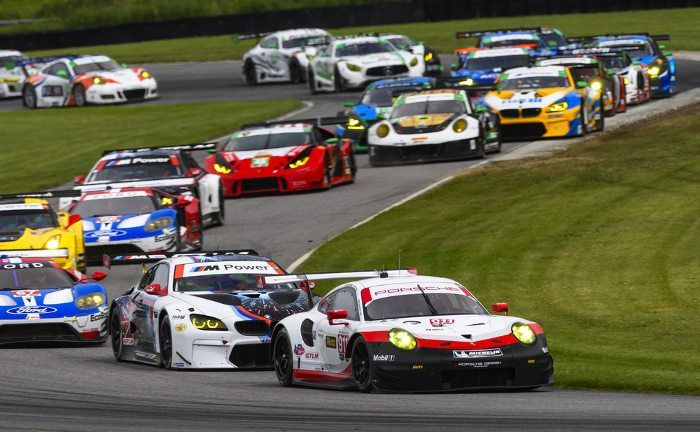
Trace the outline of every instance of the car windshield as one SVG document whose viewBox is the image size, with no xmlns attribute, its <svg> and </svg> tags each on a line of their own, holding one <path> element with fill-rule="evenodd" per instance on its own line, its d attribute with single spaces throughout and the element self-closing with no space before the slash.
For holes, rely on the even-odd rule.
<svg viewBox="0 0 700 432">
<path fill-rule="evenodd" d="M 526 90 L 544 88 L 569 87 L 569 82 L 567 76 L 554 76 L 549 75 L 545 76 L 532 76 L 513 78 L 509 78 L 498 83 L 498 90 Z"/>
<path fill-rule="evenodd" d="M 167 162 L 147 163 L 138 163 L 121 165 L 117 164 L 105 166 L 101 169 L 92 171 L 87 181 L 90 182 L 120 182 L 132 180 L 179 178 L 184 176 L 184 175 L 179 165 L 174 165 L 168 160 Z"/>
<path fill-rule="evenodd" d="M 12 62 L 12 63 L 24 60 L 28 57 L 22 56 L 14 55 L 12 56 L 4 56 L 0 57 L 0 68 L 4 68 L 6 67 L 6 63 Z"/>
<path fill-rule="evenodd" d="M 35 263 L 0 264 L 0 290 L 41 289 L 64 288 L 70 288 L 74 285 L 74 281 L 65 271 L 55 268 L 51 264 L 34 262 Z"/>
<path fill-rule="evenodd" d="M 364 42 L 366 43 L 361 43 L 346 45 L 341 43 L 336 46 L 336 57 L 358 56 L 382 53 L 392 52 L 393 48 L 390 44 L 377 42 Z"/>
<path fill-rule="evenodd" d="M 12 211 L 0 211 L 0 231 L 23 231 L 26 227 L 35 230 L 49 228 L 54 228 L 59 226 L 57 218 L 54 212 L 50 210 L 16 210 Z"/>
<path fill-rule="evenodd" d="M 387 297 L 374 300 L 365 305 L 364 315 L 366 320 L 378 320 L 425 316 L 446 315 L 488 315 L 487 311 L 472 297 L 463 294 L 445 293 L 431 293 L 426 290 L 425 295 L 418 293 Z"/>
<path fill-rule="evenodd" d="M 612 69 L 621 69 L 626 67 L 630 64 L 625 57 L 615 57 L 610 56 L 606 57 L 599 57 L 603 64 L 605 68 Z"/>
<path fill-rule="evenodd" d="M 585 81 L 587 82 L 592 79 L 599 76 L 598 69 L 595 67 L 575 67 L 570 69 L 570 70 L 575 81 Z"/>
<path fill-rule="evenodd" d="M 302 37 L 289 39 L 282 41 L 282 47 L 286 49 L 297 48 L 301 48 L 306 42 L 310 40 L 319 38 L 321 36 L 311 36 L 307 37 Z"/>
<path fill-rule="evenodd" d="M 222 149 L 225 151 L 245 151 L 269 149 L 289 147 L 312 144 L 311 132 L 284 132 L 286 133 L 274 132 L 251 135 L 246 135 L 244 131 L 236 136 L 231 137 Z"/>
<path fill-rule="evenodd" d="M 499 68 L 502 70 L 518 67 L 526 67 L 529 63 L 529 55 L 512 55 L 510 56 L 484 57 L 476 58 L 469 58 L 466 63 L 465 69 L 472 71 L 485 70 L 493 70 Z"/>
<path fill-rule="evenodd" d="M 109 61 L 96 62 L 92 62 L 83 64 L 79 64 L 74 66 L 74 70 L 76 74 L 82 74 L 90 72 L 99 71 L 113 71 L 121 69 L 121 66 L 113 60 L 107 60 Z"/>
<path fill-rule="evenodd" d="M 426 87 L 420 86 L 408 86 L 404 87 L 391 87 L 379 88 L 366 92 L 363 96 L 361 102 L 363 104 L 368 104 L 383 107 L 388 107 L 392 106 L 394 102 L 400 95 L 408 93 L 415 93 L 426 89 Z"/>
<path fill-rule="evenodd" d="M 260 291 L 255 278 L 260 275 L 235 273 L 236 274 L 222 274 L 208 275 L 184 277 L 176 280 L 175 291 L 184 292 L 209 291 L 224 292 L 255 291 Z M 283 284 L 267 285 L 263 291 L 292 291 L 301 289 L 297 285 L 291 284 Z"/>
<path fill-rule="evenodd" d="M 129 215 L 146 214 L 151 213 L 157 209 L 151 196 L 132 196 L 130 197 L 121 197 L 117 198 L 111 197 L 106 197 L 102 199 L 85 199 L 79 202 L 71 211 L 72 214 L 78 214 L 84 218 L 99 216 L 114 215 Z"/>
<path fill-rule="evenodd" d="M 398 118 L 408 116 L 426 114 L 462 113 L 466 112 L 464 103 L 456 100 L 433 100 L 431 101 L 427 101 L 408 103 L 398 106 L 392 111 L 391 118 Z"/>
<path fill-rule="evenodd" d="M 384 39 L 388 40 L 391 44 L 400 49 L 408 49 L 411 47 L 416 45 L 416 43 L 407 37 L 403 36 L 395 36 L 391 37 L 387 37 Z"/>
</svg>

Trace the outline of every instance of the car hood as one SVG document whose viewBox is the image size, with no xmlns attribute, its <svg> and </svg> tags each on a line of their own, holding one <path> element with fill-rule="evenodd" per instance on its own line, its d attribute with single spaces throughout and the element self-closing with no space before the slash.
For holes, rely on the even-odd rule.
<svg viewBox="0 0 700 432">
<path fill-rule="evenodd" d="M 547 106 L 567 96 L 571 90 L 566 88 L 545 88 L 547 89 L 527 90 L 514 91 L 509 90 L 490 92 L 484 97 L 484 103 L 489 107 L 496 110 L 512 108 L 539 108 Z"/>
<path fill-rule="evenodd" d="M 78 75 L 82 79 L 86 77 L 100 77 L 110 82 L 124 84 L 138 84 L 143 80 L 139 77 L 139 73 L 143 70 L 137 68 L 131 69 L 130 67 L 113 71 L 94 71 Z"/>
<path fill-rule="evenodd" d="M 63 233 L 57 228 L 48 228 L 36 229 L 26 228 L 22 230 L 12 230 L 4 229 L 0 230 L 0 249 L 7 245 L 6 243 L 14 242 L 20 240 L 28 246 L 35 246 L 39 248 L 43 247 L 44 244 L 51 236 Z"/>
<path fill-rule="evenodd" d="M 272 171 L 283 168 L 296 157 L 303 152 L 311 148 L 309 144 L 308 145 L 294 146 L 280 148 L 245 151 L 223 152 L 227 161 L 236 163 L 236 170 L 245 169 L 251 169 L 261 171 L 269 170 Z"/>
<path fill-rule="evenodd" d="M 372 54 L 361 56 L 357 56 L 343 57 L 342 60 L 346 62 L 366 67 L 397 65 L 401 65 L 405 63 L 404 58 L 398 53 L 384 53 Z"/>
<path fill-rule="evenodd" d="M 182 293 L 176 292 L 172 294 L 173 297 L 184 301 L 197 308 L 199 313 L 213 316 L 220 319 L 230 318 L 235 321 L 256 319 L 278 321 L 292 314 L 309 310 L 308 294 L 300 289 L 294 291 L 242 291 L 226 292 L 202 291 L 194 293 Z"/>
</svg>

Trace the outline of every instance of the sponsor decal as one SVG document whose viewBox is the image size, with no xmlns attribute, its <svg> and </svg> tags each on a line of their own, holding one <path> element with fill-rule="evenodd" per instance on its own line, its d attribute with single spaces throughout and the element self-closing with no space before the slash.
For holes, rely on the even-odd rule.
<svg viewBox="0 0 700 432">
<path fill-rule="evenodd" d="M 91 194 L 86 195 L 83 199 L 85 201 L 110 199 L 125 198 L 143 196 L 149 196 L 149 194 L 144 191 L 131 191 L 127 192 L 111 192 Z M 97 218 L 97 222 L 115 222 L 121 219 L 121 216 L 117 215 L 113 215 L 109 216 L 101 216 Z"/>
<path fill-rule="evenodd" d="M 19 306 L 21 307 L 16 307 L 8 310 L 7 313 L 12 314 L 47 314 L 52 313 L 57 311 L 57 309 L 53 307 L 43 306 Z"/>
<path fill-rule="evenodd" d="M 100 231 L 96 231 L 91 233 L 85 233 L 84 236 L 88 238 L 103 237 L 113 237 L 122 236 L 126 234 L 127 232 L 123 230 L 104 230 Z"/>
<path fill-rule="evenodd" d="M 373 361 L 392 362 L 395 360 L 395 355 L 381 354 L 374 354 L 373 357 Z"/>
<path fill-rule="evenodd" d="M 100 223 L 112 223 L 121 220 L 121 216 L 113 215 L 111 216 L 101 216 L 96 218 L 96 221 Z"/>
<path fill-rule="evenodd" d="M 123 345 L 128 346 L 134 345 L 134 338 L 130 337 L 124 337 L 122 340 Z"/>
<path fill-rule="evenodd" d="M 494 348 L 496 349 L 473 350 L 453 350 L 453 357 L 459 359 L 475 358 L 490 357 L 502 356 L 503 354 L 500 348 Z"/>
<path fill-rule="evenodd" d="M 500 361 L 478 361 L 476 362 L 456 362 L 454 367 L 462 368 L 460 367 L 479 368 L 486 368 L 494 366 L 498 366 L 503 363 Z"/>
<path fill-rule="evenodd" d="M 454 324 L 455 320 L 453 319 L 430 319 L 430 324 L 434 327 L 441 327 L 445 325 L 450 325 Z"/>
<path fill-rule="evenodd" d="M 138 158 L 123 159 L 107 162 L 106 166 L 120 165 L 147 164 L 157 164 L 170 163 L 170 157 L 164 157 L 150 158 L 136 157 Z"/>
<path fill-rule="evenodd" d="M 90 316 L 90 321 L 93 322 L 103 320 L 107 318 L 107 314 L 106 312 L 102 312 L 100 313 L 94 314 Z"/>
<path fill-rule="evenodd" d="M 18 263 L 16 264 L 4 264 L 0 265 L 0 269 L 13 270 L 18 269 L 41 268 L 45 267 L 44 263 Z"/>
<path fill-rule="evenodd" d="M 543 347 L 541 348 L 543 352 L 544 353 L 548 353 L 548 347 Z"/>
<path fill-rule="evenodd" d="M 306 353 L 305 356 L 306 359 L 311 359 L 315 360 L 319 359 L 319 354 L 317 353 Z"/>
<path fill-rule="evenodd" d="M 378 290 L 373 293 L 373 297 L 376 297 L 384 295 L 400 294 L 421 293 L 421 289 L 416 286 L 411 287 L 404 287 L 398 288 L 382 289 Z M 424 292 L 433 292 L 437 291 L 442 292 L 456 293 L 460 293 L 465 294 L 458 287 L 454 286 L 420 286 Z"/>
<path fill-rule="evenodd" d="M 174 315 L 170 317 L 172 318 L 170 319 L 179 320 L 185 319 L 185 315 Z"/>
<path fill-rule="evenodd" d="M 275 267 L 264 261 L 248 261 L 244 262 L 238 261 L 239 262 L 213 263 L 202 263 L 182 264 L 176 265 L 176 274 L 180 274 L 178 268 L 182 268 L 182 275 L 185 276 L 207 274 L 279 274 Z"/>
<path fill-rule="evenodd" d="M 337 344 L 337 348 L 340 360 L 345 360 L 345 354 L 347 350 L 347 348 L 349 336 L 345 334 L 340 334 L 338 335 Z"/>
<path fill-rule="evenodd" d="M 337 344 L 336 342 L 336 338 L 332 336 L 326 336 L 325 339 L 325 343 L 326 347 L 331 348 L 336 348 Z"/>
<path fill-rule="evenodd" d="M 183 367 L 184 369 L 185 365 L 185 364 L 181 362 L 176 362 L 175 365 L 177 367 Z"/>
<path fill-rule="evenodd" d="M 11 293 L 15 296 L 21 297 L 36 296 L 40 296 L 41 294 L 42 293 L 38 290 L 15 290 Z"/>
<path fill-rule="evenodd" d="M 303 344 L 296 344 L 293 351 L 295 355 L 302 356 L 303 354 L 304 356 L 305 350 L 302 345 Z"/>
<path fill-rule="evenodd" d="M 416 364 L 418 365 L 412 365 L 412 369 L 414 370 L 423 369 L 424 367 L 424 365 L 420 364 Z"/>
<path fill-rule="evenodd" d="M 183 332 L 187 329 L 187 325 L 184 323 L 179 323 L 175 326 L 175 330 L 178 332 Z"/>
<path fill-rule="evenodd" d="M 256 157 L 251 160 L 251 167 L 268 167 L 269 165 L 270 157 Z"/>
</svg>

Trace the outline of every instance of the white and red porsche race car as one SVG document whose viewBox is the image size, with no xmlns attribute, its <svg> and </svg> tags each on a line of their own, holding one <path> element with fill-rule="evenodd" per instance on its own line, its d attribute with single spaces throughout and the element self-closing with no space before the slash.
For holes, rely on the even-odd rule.
<svg viewBox="0 0 700 432">
<path fill-rule="evenodd" d="M 451 279 L 413 275 L 409 270 L 380 271 L 271 276 L 262 278 L 258 283 L 268 285 L 306 282 L 312 280 L 369 278 L 343 284 L 332 290 L 309 311 L 290 316 L 277 323 L 272 334 L 274 369 L 282 386 L 303 385 L 338 388 L 355 388 L 366 393 L 373 390 L 414 392 L 429 391 L 446 391 L 485 388 L 534 388 L 552 384 L 553 364 L 542 328 L 537 323 L 516 317 L 491 315 L 465 287 Z M 495 303 L 494 312 L 507 312 L 507 303 Z"/>
<path fill-rule="evenodd" d="M 157 97 L 158 93 L 156 80 L 150 72 L 140 67 L 127 68 L 106 56 L 96 55 L 69 55 L 57 57 L 48 63 L 37 73 L 27 78 L 22 91 L 23 104 L 28 108 L 48 107 L 81 106 L 89 104 L 111 104 L 149 100 Z"/>
</svg>

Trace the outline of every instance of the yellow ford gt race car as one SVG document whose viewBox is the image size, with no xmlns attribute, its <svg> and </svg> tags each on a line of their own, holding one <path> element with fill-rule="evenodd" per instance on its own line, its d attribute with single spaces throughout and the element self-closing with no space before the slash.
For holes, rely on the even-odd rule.
<svg viewBox="0 0 700 432">
<path fill-rule="evenodd" d="M 501 138 L 506 139 L 565 137 L 582 136 L 589 132 L 603 129 L 604 125 L 602 97 L 603 86 L 595 80 L 590 83 L 582 81 L 576 82 L 568 68 L 564 66 L 548 66 L 544 67 L 524 67 L 511 69 L 501 75 L 498 79 L 496 90 L 488 92 L 482 103 L 500 118 Z"/>
<path fill-rule="evenodd" d="M 86 271 L 85 251 L 82 226 L 79 215 L 70 215 L 65 212 L 55 212 L 48 203 L 47 198 L 67 197 L 68 193 L 78 199 L 80 191 L 61 191 L 4 195 L 0 195 L 0 256 L 9 257 L 32 257 L 50 258 L 57 262 L 65 270 L 77 270 L 82 272 Z"/>
</svg>

